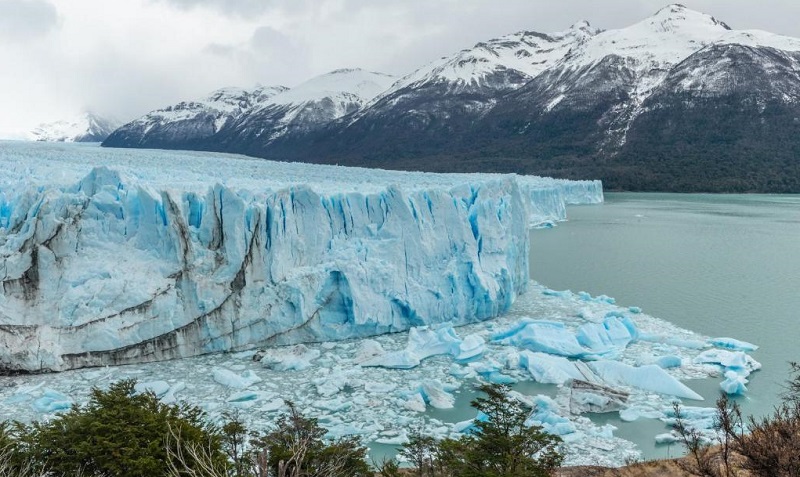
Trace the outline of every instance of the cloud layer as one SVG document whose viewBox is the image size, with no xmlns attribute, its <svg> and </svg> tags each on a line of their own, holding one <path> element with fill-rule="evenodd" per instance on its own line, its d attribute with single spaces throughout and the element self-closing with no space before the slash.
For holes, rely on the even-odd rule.
<svg viewBox="0 0 800 477">
<path fill-rule="evenodd" d="M 487 39 L 520 30 L 551 32 L 565 29 L 582 18 L 601 28 L 619 28 L 645 18 L 665 5 L 664 0 L 565 0 L 557 2 L 541 0 L 407 0 L 390 2 L 369 0 L 127 0 L 123 2 L 103 0 L 0 0 L 0 101 L 0 136 L 90 109 L 128 121 L 154 108 L 182 100 L 200 97 L 221 86 L 295 85 L 314 75 L 343 67 L 358 67 L 395 74 L 405 74 L 430 61 Z M 712 14 L 735 28 L 757 28 L 800 37 L 800 3 L 795 0 L 727 0 L 685 0 L 688 7 Z"/>
</svg>

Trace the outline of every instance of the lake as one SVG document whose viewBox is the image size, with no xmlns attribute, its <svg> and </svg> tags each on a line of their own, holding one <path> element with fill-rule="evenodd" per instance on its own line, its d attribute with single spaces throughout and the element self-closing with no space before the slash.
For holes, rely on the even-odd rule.
<svg viewBox="0 0 800 477">
<path fill-rule="evenodd" d="M 532 231 L 531 277 L 554 289 L 567 289 L 614 296 L 618 304 L 639 306 L 647 313 L 688 329 L 713 337 L 724 336 L 745 340 L 762 347 L 751 355 L 763 364 L 763 369 L 751 375 L 748 395 L 738 400 L 746 414 L 762 415 L 770 412 L 777 402 L 787 376 L 788 361 L 800 361 L 800 195 L 739 195 L 608 193 L 604 204 L 596 206 L 573 206 L 568 211 L 569 221 L 553 229 Z M 633 424 L 623 422 L 616 435 L 638 443 L 645 458 L 675 455 L 679 449 L 653 445 L 653 434 L 667 431 L 658 421 L 640 420 Z M 719 378 L 688 383 L 713 403 L 718 391 Z M 599 422 L 621 423 L 615 414 L 595 418 Z"/>
</svg>

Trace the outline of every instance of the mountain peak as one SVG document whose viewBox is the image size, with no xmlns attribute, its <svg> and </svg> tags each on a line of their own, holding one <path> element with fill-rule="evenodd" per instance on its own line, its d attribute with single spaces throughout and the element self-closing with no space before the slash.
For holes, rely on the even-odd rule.
<svg viewBox="0 0 800 477">
<path fill-rule="evenodd" d="M 648 25 L 655 31 L 663 31 L 665 32 L 694 27 L 705 28 L 711 28 L 721 30 L 732 30 L 729 26 L 710 15 L 691 9 L 679 3 L 675 3 L 666 6 L 656 12 L 655 14 L 641 22 L 640 25 Z"/>
<path fill-rule="evenodd" d="M 315 77 L 276 96 L 273 100 L 276 104 L 298 103 L 319 100 L 324 98 L 341 94 L 351 94 L 359 97 L 366 101 L 374 97 L 389 87 L 396 80 L 393 76 L 382 73 L 373 72 L 357 68 L 346 68 L 332 71 Z"/>
<path fill-rule="evenodd" d="M 570 26 L 569 30 L 589 30 L 591 29 L 591 25 L 589 21 L 585 20 L 581 20 L 577 22 Z"/>
</svg>

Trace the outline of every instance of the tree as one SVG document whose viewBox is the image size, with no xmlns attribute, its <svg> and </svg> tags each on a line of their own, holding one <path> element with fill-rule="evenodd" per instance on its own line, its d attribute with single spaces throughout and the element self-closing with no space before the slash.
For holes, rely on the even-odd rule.
<svg viewBox="0 0 800 477">
<path fill-rule="evenodd" d="M 133 380 L 124 380 L 111 385 L 108 390 L 93 389 L 88 404 L 79 406 L 47 422 L 37 422 L 21 428 L 19 443 L 38 469 L 47 469 L 54 476 L 97 475 L 108 477 L 149 477 L 169 474 L 169 447 L 176 444 L 170 435 L 179 436 L 182 443 L 204 449 L 210 458 L 209 463 L 215 468 L 224 468 L 226 463 L 218 431 L 204 421 L 204 413 L 198 408 L 186 405 L 169 405 L 161 403 L 153 393 L 135 394 Z"/>
<path fill-rule="evenodd" d="M 409 441 L 400 448 L 398 454 L 413 465 L 415 469 L 415 474 L 419 477 L 434 476 L 435 461 L 437 456 L 437 449 L 438 443 L 433 437 L 424 435 L 420 428 L 413 428 L 409 434 Z"/>
<path fill-rule="evenodd" d="M 772 415 L 757 419 L 751 416 L 747 423 L 747 433 L 733 429 L 729 430 L 734 450 L 743 457 L 742 467 L 755 477 L 765 477 L 800 476 L 800 364 L 790 363 L 792 376 L 788 383 L 788 388 L 781 404 L 777 406 Z"/>
<path fill-rule="evenodd" d="M 470 403 L 486 418 L 476 420 L 474 432 L 457 440 L 447 439 L 440 443 L 439 455 L 444 464 L 454 475 L 466 477 L 511 477 L 518 476 L 535 477 L 551 475 L 552 471 L 561 465 L 563 458 L 559 448 L 561 439 L 557 436 L 546 433 L 538 426 L 529 426 L 525 423 L 531 411 L 519 401 L 509 396 L 509 387 L 502 385 L 485 385 L 480 388 L 487 396 L 475 399 Z"/>
<path fill-rule="evenodd" d="M 328 442 L 324 441 L 326 430 L 319 425 L 316 419 L 303 416 L 292 402 L 286 402 L 290 410 L 278 419 L 275 430 L 253 439 L 252 443 L 254 462 L 261 462 L 254 471 L 254 475 L 273 475 L 278 477 L 350 477 L 371 476 L 372 473 L 365 459 L 366 450 L 357 436 L 347 436 Z M 262 469 L 265 463 L 269 469 Z"/>
</svg>

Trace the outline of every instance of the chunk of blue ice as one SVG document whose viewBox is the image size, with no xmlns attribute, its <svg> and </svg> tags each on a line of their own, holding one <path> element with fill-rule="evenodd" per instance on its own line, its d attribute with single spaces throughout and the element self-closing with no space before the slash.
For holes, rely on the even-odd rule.
<svg viewBox="0 0 800 477">
<path fill-rule="evenodd" d="M 746 385 L 748 381 L 745 377 L 738 374 L 732 371 L 725 372 L 725 379 L 720 383 L 720 387 L 727 395 L 742 395 L 746 393 L 747 389 Z"/>
<path fill-rule="evenodd" d="M 664 369 L 676 368 L 682 366 L 682 360 L 679 356 L 671 355 L 665 355 L 667 356 L 662 356 L 656 359 L 655 364 Z"/>
<path fill-rule="evenodd" d="M 733 338 L 720 337 L 708 340 L 710 344 L 715 347 L 736 351 L 754 351 L 758 349 L 758 346 L 748 342 L 738 340 Z"/>
<path fill-rule="evenodd" d="M 703 397 L 656 365 L 650 365 L 635 367 L 617 361 L 604 360 L 588 363 L 594 372 L 604 380 L 612 384 L 630 386 L 663 394 L 695 400 L 703 400 Z"/>
<path fill-rule="evenodd" d="M 60 411 L 65 411 L 71 409 L 73 402 L 68 396 L 58 391 L 50 389 L 46 389 L 41 397 L 35 400 L 32 405 L 37 412 L 44 413 L 52 413 Z"/>
</svg>

